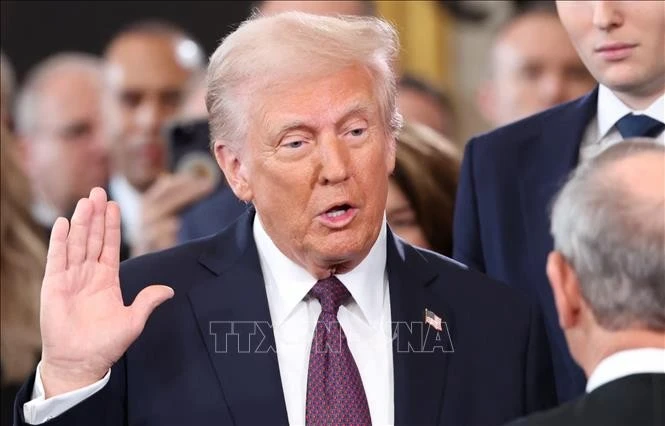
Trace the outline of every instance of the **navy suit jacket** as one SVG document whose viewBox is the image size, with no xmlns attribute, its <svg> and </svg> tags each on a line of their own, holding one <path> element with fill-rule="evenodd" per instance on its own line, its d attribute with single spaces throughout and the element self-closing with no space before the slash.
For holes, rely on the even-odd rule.
<svg viewBox="0 0 665 426">
<path fill-rule="evenodd" d="M 181 243 L 214 234 L 225 228 L 235 221 L 240 215 L 248 209 L 247 205 L 237 198 L 226 182 L 222 182 L 218 187 L 211 195 L 203 199 L 187 210 L 181 216 L 181 224 L 178 236 L 178 242 Z"/>
<path fill-rule="evenodd" d="M 570 400 L 584 392 L 585 376 L 570 355 L 563 333 L 560 328 L 550 285 L 546 275 L 546 257 L 553 247 L 553 241 L 549 232 L 550 224 L 549 213 L 552 199 L 577 164 L 580 145 L 587 126 L 596 114 L 597 89 L 582 98 L 556 107 L 472 139 L 466 146 L 458 188 L 454 221 L 453 257 L 470 267 L 524 291 L 539 303 L 544 314 L 553 357 L 559 401 Z"/>
<path fill-rule="evenodd" d="M 217 333 L 221 321 L 247 321 L 270 322 L 268 300 L 252 229 L 254 212 L 251 208 L 236 223 L 214 236 L 124 262 L 121 267 L 122 295 L 128 303 L 148 283 L 166 283 L 174 288 L 175 296 L 154 311 L 140 336 L 113 367 L 109 382 L 101 391 L 47 423 L 53 425 L 188 425 L 287 424 L 288 420 L 276 352 L 243 351 L 233 336 L 228 341 Z M 494 425 L 554 405 L 556 399 L 549 349 L 537 308 L 522 295 L 435 253 L 414 248 L 388 232 L 387 261 L 392 321 L 423 324 L 425 307 L 439 315 L 445 323 L 453 347 L 443 338 L 439 341 L 441 348 L 417 353 L 403 348 L 420 348 L 425 339 L 433 349 L 437 333 L 428 325 L 424 327 L 428 334 L 408 333 L 400 326 L 393 347 L 395 424 Z M 17 424 L 22 424 L 22 405 L 30 398 L 34 375 L 19 392 L 15 409 Z M 272 330 L 264 327 L 250 347 L 264 348 L 276 345 Z"/>
</svg>

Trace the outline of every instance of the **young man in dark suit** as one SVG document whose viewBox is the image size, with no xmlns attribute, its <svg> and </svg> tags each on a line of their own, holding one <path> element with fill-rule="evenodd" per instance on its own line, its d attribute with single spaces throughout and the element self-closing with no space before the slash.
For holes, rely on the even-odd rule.
<svg viewBox="0 0 665 426">
<path fill-rule="evenodd" d="M 663 144 L 665 75 L 665 15 L 662 2 L 565 1 L 557 4 L 560 17 L 585 65 L 600 84 L 595 90 L 578 100 L 567 103 L 472 139 L 466 146 L 459 186 L 454 225 L 454 257 L 466 265 L 528 293 L 543 309 L 547 326 L 560 401 L 568 400 L 582 393 L 585 381 L 584 376 L 571 357 L 557 320 L 552 292 L 545 275 L 545 260 L 553 245 L 549 232 L 548 208 L 553 196 L 567 175 L 577 164 L 592 158 L 604 149 L 628 137 L 641 136 L 654 137 L 658 143 Z"/>
<path fill-rule="evenodd" d="M 514 425 L 663 425 L 665 418 L 665 281 L 665 148 L 650 141 L 633 140 L 610 148 L 588 164 L 580 167 L 558 196 L 553 209 L 551 228 L 556 248 L 548 257 L 547 272 L 553 291 L 560 324 L 563 329 L 572 354 L 587 376 L 586 394 L 555 409 L 527 417 Z"/>
</svg>

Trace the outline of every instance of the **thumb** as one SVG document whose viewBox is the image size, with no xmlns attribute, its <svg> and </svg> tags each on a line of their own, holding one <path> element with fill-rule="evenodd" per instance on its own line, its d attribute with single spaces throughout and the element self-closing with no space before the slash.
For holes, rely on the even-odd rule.
<svg viewBox="0 0 665 426">
<path fill-rule="evenodd" d="M 167 300 L 174 296 L 174 290 L 170 287 L 163 285 L 152 285 L 143 289 L 136 297 L 130 308 L 132 312 L 132 316 L 136 325 L 139 330 L 142 330 L 148 318 L 155 308 Z"/>
</svg>

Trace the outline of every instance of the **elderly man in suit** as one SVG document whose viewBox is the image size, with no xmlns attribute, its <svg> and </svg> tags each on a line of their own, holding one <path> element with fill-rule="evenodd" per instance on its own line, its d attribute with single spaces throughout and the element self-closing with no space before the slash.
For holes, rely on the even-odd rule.
<svg viewBox="0 0 665 426">
<path fill-rule="evenodd" d="M 224 40 L 210 60 L 207 100 L 215 155 L 237 197 L 254 205 L 231 226 L 213 236 L 118 264 L 119 211 L 98 188 L 80 202 L 70 224 L 62 218 L 55 224 L 41 300 L 43 351 L 41 362 L 17 398 L 16 413 L 18 424 L 198 425 L 253 424 L 498 424 L 553 404 L 555 395 L 549 351 L 537 308 L 522 295 L 437 254 L 412 247 L 394 236 L 384 220 L 389 176 L 395 164 L 395 134 L 401 123 L 396 107 L 394 65 L 399 48 L 395 30 L 383 20 L 369 17 L 337 18 L 292 12 L 248 20 Z"/>
<path fill-rule="evenodd" d="M 665 275 L 665 149 L 649 140 L 627 141 L 610 148 L 588 164 L 577 169 L 556 200 L 553 211 L 551 231 L 555 242 L 555 249 L 548 257 L 547 273 L 553 290 L 560 323 L 574 358 L 584 370 L 589 379 L 586 388 L 587 394 L 550 411 L 534 415 L 515 423 L 522 425 L 662 425 L 665 418 Z"/>
<path fill-rule="evenodd" d="M 530 294 L 531 299 L 539 302 L 543 310 L 551 346 L 559 400 L 568 400 L 583 393 L 585 380 L 583 373 L 573 361 L 557 319 L 552 292 L 545 275 L 545 261 L 554 244 L 548 232 L 549 226 L 548 206 L 565 177 L 579 163 L 593 157 L 607 147 L 629 137 L 653 137 L 663 145 L 665 76 L 665 12 L 662 2 L 584 1 L 558 1 L 559 15 L 583 61 L 600 85 L 586 96 L 472 139 L 466 146 L 460 178 L 454 223 L 454 258 L 471 267 Z"/>
</svg>

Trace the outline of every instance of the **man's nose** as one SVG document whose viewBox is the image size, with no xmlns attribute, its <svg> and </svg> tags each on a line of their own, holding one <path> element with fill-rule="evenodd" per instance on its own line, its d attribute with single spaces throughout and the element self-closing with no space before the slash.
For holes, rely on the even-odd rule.
<svg viewBox="0 0 665 426">
<path fill-rule="evenodd" d="M 322 184 L 332 185 L 343 182 L 349 178 L 350 162 L 351 158 L 348 146 L 336 136 L 328 136 L 322 138 L 319 145 L 321 165 L 320 180 Z"/>
<path fill-rule="evenodd" d="M 600 30 L 607 31 L 615 27 L 621 26 L 623 22 L 621 12 L 618 8 L 616 2 L 612 1 L 592 1 L 593 13 L 593 25 Z"/>
<path fill-rule="evenodd" d="M 159 105 L 155 102 L 145 102 L 140 106 L 136 112 L 136 122 L 137 126 L 142 132 L 147 133 L 154 134 L 159 131 L 160 115 Z"/>
</svg>

